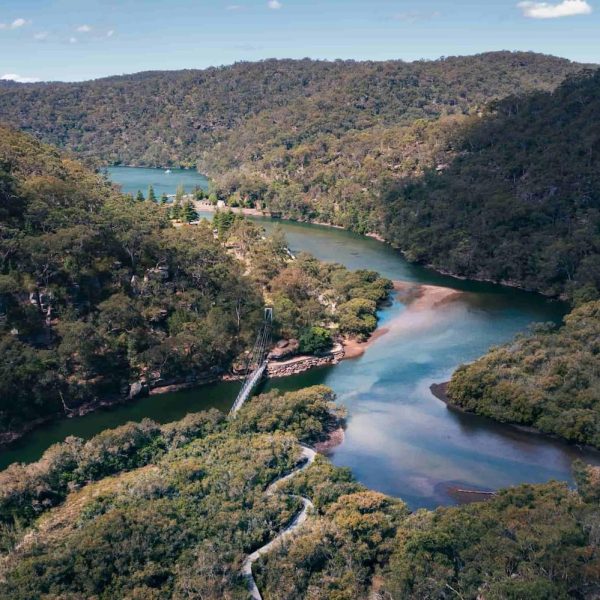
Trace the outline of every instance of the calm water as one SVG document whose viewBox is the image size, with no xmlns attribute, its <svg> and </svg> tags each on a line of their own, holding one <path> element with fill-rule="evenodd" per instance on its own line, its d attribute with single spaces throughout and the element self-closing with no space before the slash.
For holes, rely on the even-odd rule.
<svg viewBox="0 0 600 600">
<path fill-rule="evenodd" d="M 330 456 L 336 465 L 351 467 L 356 477 L 368 487 L 403 498 L 412 508 L 454 503 L 447 493 L 448 486 L 488 489 L 524 482 L 543 482 L 553 478 L 570 481 L 570 464 L 577 455 L 598 463 L 597 453 L 581 453 L 577 448 L 539 436 L 524 434 L 510 427 L 470 415 L 456 414 L 430 394 L 430 384 L 447 380 L 456 366 L 479 356 L 493 345 L 509 339 L 535 321 L 560 321 L 565 309 L 562 305 L 531 294 L 494 286 L 452 279 L 406 263 L 398 253 L 384 244 L 336 229 L 282 222 L 291 250 L 306 250 L 323 260 L 340 262 L 351 268 L 371 268 L 393 279 L 449 286 L 465 292 L 460 299 L 434 311 L 413 312 L 397 301 L 380 312 L 381 325 L 394 324 L 390 332 L 376 341 L 363 357 L 302 375 L 268 382 L 267 387 L 291 390 L 318 383 L 331 386 L 350 413 L 345 442 Z M 147 417 L 164 423 L 212 406 L 227 410 L 239 389 L 236 384 L 217 384 L 194 390 L 149 398 L 120 407 L 61 422 L 34 432 L 18 445 L 0 454 L 0 468 L 15 460 L 35 460 L 48 445 L 69 435 L 89 437 L 106 428 Z M 136 187 L 145 189 L 154 170 L 140 169 Z M 113 169 L 112 176 L 119 182 L 122 172 L 132 186 L 132 169 Z M 271 221 L 260 220 L 268 229 L 278 225 Z"/>
<path fill-rule="evenodd" d="M 146 196 L 150 185 L 152 185 L 158 199 L 163 193 L 174 194 L 178 186 L 182 185 L 186 192 L 192 192 L 197 185 L 208 191 L 208 180 L 194 170 L 171 169 L 171 173 L 166 174 L 166 169 L 123 167 L 110 167 L 106 169 L 109 178 L 120 185 L 124 193 L 136 194 L 140 190 Z"/>
</svg>

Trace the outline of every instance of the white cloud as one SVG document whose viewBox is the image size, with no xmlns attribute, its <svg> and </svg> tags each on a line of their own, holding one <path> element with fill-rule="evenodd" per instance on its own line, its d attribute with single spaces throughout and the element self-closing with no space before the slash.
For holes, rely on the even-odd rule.
<svg viewBox="0 0 600 600">
<path fill-rule="evenodd" d="M 17 18 L 11 23 L 10 28 L 12 29 L 16 29 L 24 26 L 28 24 L 28 21 L 22 18 Z"/>
<path fill-rule="evenodd" d="M 243 6 L 238 4 L 231 4 L 233 5 L 228 5 L 226 8 L 227 11 L 239 11 L 243 9 Z"/>
<path fill-rule="evenodd" d="M 270 9 L 275 10 L 281 9 L 283 5 L 279 0 L 269 0 L 267 4 Z"/>
<path fill-rule="evenodd" d="M 2 76 L 0 80 L 8 81 L 12 81 L 20 83 L 34 83 L 40 81 L 40 79 L 31 77 L 26 77 L 18 75 L 19 74 L 10 73 Z"/>
<path fill-rule="evenodd" d="M 527 1 L 520 2 L 517 6 L 521 9 L 525 17 L 537 19 L 549 19 L 556 18 L 579 15 L 585 15 L 593 12 L 592 6 L 585 0 L 564 0 L 556 4 L 552 4 L 547 2 Z"/>
<path fill-rule="evenodd" d="M 34 39 L 39 40 L 45 40 L 48 36 L 48 32 L 38 32 L 33 35 Z"/>
<path fill-rule="evenodd" d="M 78 32 L 86 33 L 91 31 L 92 30 L 91 26 L 87 25 L 88 24 L 84 24 L 76 28 Z"/>
<path fill-rule="evenodd" d="M 69 43 L 74 44 L 78 42 L 76 41 L 78 41 L 76 37 L 70 37 L 69 39 Z"/>
<path fill-rule="evenodd" d="M 108 32 L 107 30 L 106 37 L 108 37 L 109 38 L 113 36 L 115 32 L 113 31 L 115 30 L 109 30 Z"/>
<path fill-rule="evenodd" d="M 0 29 L 18 29 L 22 27 L 30 24 L 31 22 L 23 18 L 17 18 L 9 24 L 4 23 L 0 23 Z"/>
</svg>

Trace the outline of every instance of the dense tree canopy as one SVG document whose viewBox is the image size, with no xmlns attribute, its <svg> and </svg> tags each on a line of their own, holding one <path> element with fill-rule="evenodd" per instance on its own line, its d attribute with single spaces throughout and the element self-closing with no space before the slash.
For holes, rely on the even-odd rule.
<svg viewBox="0 0 600 600">
<path fill-rule="evenodd" d="M 595 537 L 592 532 L 600 515 L 597 503 L 586 504 L 578 494 L 568 489 L 566 484 L 555 483 L 533 486 L 526 485 L 502 491 L 490 501 L 457 508 L 441 508 L 434 512 L 420 511 L 411 516 L 399 527 L 393 552 L 386 571 L 384 587 L 393 599 L 468 599 L 485 598 L 491 600 L 593 598 L 599 590 L 598 570 L 599 562 Z"/>
<path fill-rule="evenodd" d="M 415 119 L 399 123 L 378 123 L 373 127 L 336 134 L 325 129 L 309 138 L 261 154 L 250 139 L 232 140 L 213 156 L 220 193 L 239 202 L 259 195 L 271 210 L 297 219 L 326 221 L 362 232 L 377 231 L 411 259 L 462 276 L 510 283 L 552 295 L 571 295 L 583 285 L 600 289 L 599 240 L 600 183 L 598 178 L 600 133 L 595 116 L 600 108 L 600 73 L 589 71 L 570 78 L 552 93 L 540 92 L 511 96 L 487 105 L 477 113 Z M 273 140 L 280 123 L 265 120 L 265 139 Z M 238 163 L 242 148 L 256 152 Z M 230 136 L 241 136 L 243 132 L 237 129 Z"/>
<path fill-rule="evenodd" d="M 310 256 L 291 257 L 281 230 L 266 237 L 260 227 L 227 211 L 216 215 L 214 225 L 204 221 L 196 225 L 172 227 L 166 206 L 120 195 L 98 176 L 25 135 L 1 127 L 0 152 L 3 210 L 0 214 L 0 346 L 3 358 L 0 368 L 0 434 L 18 429 L 40 418 L 77 409 L 81 404 L 127 395 L 129 384 L 137 380 L 148 386 L 170 381 L 206 380 L 219 376 L 238 363 L 253 340 L 265 300 L 275 306 L 278 333 L 296 337 L 312 326 L 327 328 L 328 335 L 368 335 L 376 326 L 375 307 L 386 299 L 392 284 L 371 271 L 350 272 L 340 265 L 325 265 Z M 360 299 L 370 305 L 367 327 L 359 332 L 345 326 L 340 305 Z M 181 209 L 185 222 L 197 218 L 188 202 Z M 311 349 L 322 352 L 323 345 Z"/>
<path fill-rule="evenodd" d="M 467 366 L 462 367 L 454 373 L 448 389 L 451 402 L 464 409 L 502 421 L 534 426 L 544 432 L 555 434 L 574 442 L 600 447 L 600 300 L 581 305 L 566 317 L 564 326 L 557 330 L 551 327 L 538 327 L 529 335 L 520 336 L 513 342 L 492 350 L 482 358 Z"/>
<path fill-rule="evenodd" d="M 243 129 L 251 144 L 234 148 L 225 142 L 242 162 L 248 152 L 264 152 L 264 143 L 284 149 L 327 131 L 337 134 L 352 130 L 361 130 L 379 123 L 411 122 L 414 118 L 473 112 L 490 100 L 503 97 L 521 90 L 551 89 L 568 74 L 578 71 L 582 66 L 563 59 L 531 53 L 496 52 L 474 56 L 408 63 L 401 61 L 380 62 L 293 60 L 269 60 L 253 63 L 242 62 L 228 67 L 167 72 L 153 71 L 80 83 L 50 83 L 27 85 L 0 84 L 0 118 L 13 125 L 42 136 L 45 141 L 114 163 L 166 166 L 177 165 L 194 166 L 231 132 Z M 271 141 L 264 127 L 269 121 L 275 126 L 276 135 Z"/>
<path fill-rule="evenodd" d="M 0 373 L 0 431 L 18 428 L 22 423 L 63 410 L 70 410 L 95 398 L 121 394 L 135 378 L 166 379 L 186 374 L 209 375 L 224 369 L 249 341 L 263 301 L 259 289 L 242 272 L 242 267 L 214 238 L 212 228 L 207 224 L 192 228 L 172 229 L 164 209 L 155 204 L 120 196 L 105 181 L 50 148 L 3 127 L 0 136 L 4 210 L 0 224 L 0 344 L 4 350 Z M 238 306 L 239 294 L 245 301 Z"/>
<path fill-rule="evenodd" d="M 411 259 L 464 276 L 510 282 L 550 294 L 572 293 L 575 280 L 598 286 L 597 189 L 598 134 L 593 115 L 598 111 L 598 76 L 584 76 L 567 83 L 554 94 L 549 93 L 568 76 L 580 72 L 583 66 L 553 57 L 529 53 L 494 52 L 481 55 L 411 63 L 395 61 L 379 62 L 265 61 L 203 71 L 155 72 L 75 84 L 38 84 L 0 87 L 0 118 L 83 155 L 113 163 L 197 166 L 216 180 L 214 196 L 237 206 L 260 204 L 286 216 L 331 222 L 364 233 L 375 230 L 400 247 Z M 180 204 L 175 217 L 190 221 L 194 215 Z"/>
<path fill-rule="evenodd" d="M 571 295 L 584 286 L 600 291 L 600 130 L 595 116 L 600 108 L 600 70 L 569 79 L 552 94 L 538 93 L 522 97 L 512 97 L 493 104 L 484 119 L 467 119 L 444 170 L 431 169 L 418 181 L 411 181 L 394 188 L 382 198 L 386 234 L 400 245 L 410 258 L 465 276 L 511 282 L 552 295 Z"/>
<path fill-rule="evenodd" d="M 462 408 L 500 420 L 528 425 L 576 443 L 600 446 L 600 362 L 598 357 L 600 273 L 600 153 L 600 130 L 595 116 L 600 108 L 600 72 L 585 73 L 566 82 L 552 94 L 534 94 L 527 97 L 506 99 L 493 106 L 490 116 L 470 125 L 457 156 L 441 174 L 430 173 L 419 182 L 396 188 L 388 197 L 389 231 L 402 231 L 409 256 L 465 275 L 512 281 L 551 294 L 565 294 L 579 307 L 566 318 L 565 325 L 557 331 L 540 325 L 533 333 L 491 351 L 485 357 L 455 372 L 449 387 L 450 401 Z"/>
<path fill-rule="evenodd" d="M 329 429 L 339 423 L 330 389 L 317 387 L 282 396 L 272 392 L 244 408 L 234 421 L 227 422 L 218 411 L 187 416 L 183 421 L 161 427 L 149 420 L 105 432 L 86 442 L 74 437 L 49 449 L 40 462 L 26 467 L 15 465 L 0 474 L 0 597 L 13 599 L 52 596 L 115 598 L 244 598 L 245 582 L 239 574 L 242 557 L 267 540 L 287 523 L 298 509 L 298 500 L 284 496 L 264 497 L 265 485 L 291 469 L 301 456 L 298 441 L 313 442 L 323 439 Z M 19 544 L 30 522 L 40 533 L 32 544 Z"/>
<path fill-rule="evenodd" d="M 83 598 L 202 598 L 207 600 L 247 598 L 246 582 L 239 572 L 244 557 L 279 533 L 300 509 L 298 495 L 312 499 L 315 509 L 297 535 L 266 555 L 254 566 L 255 577 L 265 598 L 360 600 L 377 597 L 391 600 L 418 599 L 593 598 L 599 587 L 597 544 L 599 469 L 576 465 L 580 494 L 559 483 L 517 487 L 500 493 L 489 502 L 410 514 L 402 501 L 368 490 L 355 481 L 348 469 L 336 468 L 320 455 L 312 466 L 287 481 L 275 495 L 263 493 L 269 483 L 294 468 L 300 457 L 299 443 L 321 442 L 342 420 L 331 390 L 319 386 L 283 395 L 273 392 L 253 399 L 243 407 L 236 419 L 228 420 L 218 411 L 188 415 L 183 421 L 161 426 L 148 420 L 104 432 L 86 442 L 73 437 L 49 449 L 37 464 L 13 466 L 0 474 L 0 597 L 14 600 L 46 597 Z"/>
</svg>

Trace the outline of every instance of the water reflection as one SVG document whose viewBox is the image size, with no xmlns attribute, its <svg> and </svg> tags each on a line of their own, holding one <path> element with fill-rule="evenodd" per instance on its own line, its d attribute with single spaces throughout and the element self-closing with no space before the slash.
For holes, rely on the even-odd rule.
<svg viewBox="0 0 600 600">
<path fill-rule="evenodd" d="M 463 292 L 460 297 L 434 309 L 412 312 L 397 300 L 381 312 L 381 325 L 390 331 L 374 343 L 363 357 L 293 377 L 267 382 L 266 389 L 292 390 L 322 382 L 332 387 L 349 412 L 345 443 L 331 452 L 334 464 L 350 467 L 364 486 L 404 498 L 412 508 L 454 503 L 448 489 L 453 484 L 463 488 L 492 489 L 524 482 L 543 482 L 553 478 L 570 481 L 570 465 L 575 456 L 600 464 L 597 453 L 587 452 L 549 438 L 528 434 L 483 418 L 451 411 L 430 393 L 430 384 L 447 380 L 458 364 L 473 360 L 494 345 L 505 341 L 535 321 L 560 321 L 566 306 L 529 294 L 488 284 L 457 280 L 405 262 L 393 248 L 344 231 L 322 227 L 260 220 L 268 228 L 282 226 L 293 251 L 307 250 L 322 260 L 339 262 L 353 269 L 372 268 L 393 279 L 452 287 Z M 215 406 L 227 411 L 237 392 L 236 384 L 220 384 L 189 391 L 144 399 L 139 402 L 61 422 L 36 431 L 12 449 L 0 452 L 0 468 L 15 460 L 36 460 L 48 445 L 69 435 L 91 436 L 108 427 L 149 416 L 161 423 L 179 419 L 187 413 Z M 145 191 L 148 182 L 137 180 L 129 183 Z"/>
<path fill-rule="evenodd" d="M 598 453 L 586 452 L 552 439 L 522 432 L 510 426 L 498 424 L 487 419 L 450 410 L 429 391 L 432 383 L 446 380 L 458 363 L 478 356 L 476 348 L 488 345 L 495 331 L 486 320 L 486 310 L 473 310 L 473 294 L 464 294 L 450 305 L 415 314 L 403 308 L 395 317 L 396 308 L 391 306 L 387 320 L 391 332 L 375 342 L 366 355 L 354 361 L 348 361 L 329 374 L 325 381 L 338 392 L 339 400 L 348 407 L 350 415 L 345 443 L 332 452 L 333 463 L 351 467 L 362 483 L 380 491 L 402 497 L 414 508 L 454 503 L 447 488 L 452 484 L 469 489 L 489 490 L 524 482 L 543 482 L 552 479 L 570 480 L 570 464 L 577 455 L 599 464 Z"/>
</svg>

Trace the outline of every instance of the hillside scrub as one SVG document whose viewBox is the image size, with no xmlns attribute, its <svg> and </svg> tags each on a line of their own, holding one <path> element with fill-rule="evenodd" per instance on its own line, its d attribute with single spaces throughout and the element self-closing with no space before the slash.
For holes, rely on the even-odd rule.
<svg viewBox="0 0 600 600">
<path fill-rule="evenodd" d="M 329 429 L 340 425 L 331 390 L 319 386 L 293 393 L 264 395 L 246 405 L 235 419 L 229 422 L 217 411 L 188 416 L 179 422 L 163 426 L 147 421 L 107 431 L 86 442 L 73 438 L 48 450 L 40 462 L 25 466 L 15 465 L 0 474 L 0 515 L 3 557 L 0 580 L 0 597 L 17 599 L 49 595 L 75 594 L 81 597 L 184 597 L 190 588 L 208 598 L 243 597 L 244 583 L 238 573 L 243 555 L 265 543 L 290 520 L 299 507 L 297 501 L 278 495 L 264 498 L 263 491 L 270 482 L 292 469 L 301 453 L 298 441 L 311 442 L 323 440 Z M 38 534 L 27 537 L 30 523 Z"/>
<path fill-rule="evenodd" d="M 352 130 L 360 131 L 378 124 L 406 123 L 418 118 L 436 118 L 441 115 L 474 113 L 487 102 L 521 91 L 540 89 L 551 90 L 567 76 L 580 70 L 583 66 L 560 58 L 525 52 L 492 52 L 479 55 L 409 63 L 402 61 L 370 61 L 268 60 L 253 63 L 241 62 L 230 66 L 201 70 L 155 71 L 78 83 L 48 83 L 23 86 L 0 83 L 0 118 L 11 125 L 42 136 L 45 141 L 77 152 L 80 156 L 99 158 L 109 163 L 154 166 L 195 166 L 204 154 L 209 162 L 225 152 L 226 167 L 221 172 L 230 171 L 236 152 L 241 165 L 255 149 L 258 157 L 268 153 L 270 146 L 281 152 L 327 132 L 339 135 Z M 243 143 L 231 145 L 236 138 Z"/>
<path fill-rule="evenodd" d="M 120 195 L 98 175 L 23 134 L 2 127 L 0 138 L 0 169 L 3 183 L 0 222 L 0 345 L 5 359 L 0 367 L 0 432 L 14 430 L 35 419 L 75 409 L 83 403 L 124 394 L 134 379 L 170 379 L 184 375 L 213 376 L 225 371 L 238 353 L 249 344 L 261 315 L 262 299 L 260 290 L 243 272 L 242 267 L 215 238 L 210 224 L 173 229 L 163 207 Z"/>
<path fill-rule="evenodd" d="M 234 138 L 214 160 L 224 160 L 228 149 L 251 148 L 254 153 L 239 164 L 239 156 L 217 168 L 221 196 L 245 200 L 259 195 L 270 210 L 295 219 L 323 221 L 364 233 L 377 232 L 403 252 L 407 259 L 464 277 L 508 283 L 553 296 L 573 297 L 583 287 L 600 291 L 599 189 L 598 147 L 600 136 L 595 116 L 600 108 L 600 72 L 589 70 L 570 77 L 552 92 L 523 92 L 483 105 L 476 111 L 390 123 L 379 123 L 370 128 L 336 134 L 326 128 L 312 136 L 262 154 L 247 140 L 240 142 Z M 282 123 L 265 120 L 265 140 L 276 139 L 275 131 Z"/>
<path fill-rule="evenodd" d="M 252 344 L 267 301 L 275 307 L 277 333 L 295 337 L 311 326 L 325 327 L 333 335 L 348 334 L 335 307 L 358 298 L 373 299 L 369 325 L 375 329 L 377 307 L 387 299 L 392 283 L 370 271 L 351 272 L 339 265 L 325 265 L 307 255 L 292 259 L 281 231 L 266 237 L 261 228 L 244 219 L 222 212 L 213 226 L 205 220 L 194 226 L 173 227 L 166 206 L 121 195 L 100 177 L 55 150 L 11 129 L 0 127 L 0 349 L 4 360 L 0 365 L 0 440 L 33 422 L 127 396 L 132 382 L 141 382 L 141 391 L 162 381 L 206 381 L 220 377 L 245 360 L 245 352 Z"/>
<path fill-rule="evenodd" d="M 80 83 L 0 85 L 0 118 L 84 157 L 112 164 L 197 166 L 217 182 L 210 198 L 228 201 L 233 206 L 261 206 L 291 218 L 329 222 L 363 233 L 376 232 L 401 249 L 409 259 L 462 276 L 508 282 L 552 295 L 572 295 L 580 283 L 598 287 L 597 192 L 597 132 L 598 74 L 563 59 L 531 53 L 492 52 L 480 55 L 410 63 L 395 61 L 375 62 L 270 60 L 201 71 L 153 72 Z"/>
<path fill-rule="evenodd" d="M 382 197 L 384 235 L 401 246 L 409 258 L 466 277 L 513 283 L 550 295 L 574 298 L 584 287 L 598 296 L 600 289 L 600 200 L 599 158 L 600 130 L 594 123 L 600 104 L 600 71 L 589 71 L 569 79 L 552 93 L 536 93 L 508 98 L 492 104 L 482 119 L 467 119 L 442 172 L 431 167 L 421 178 L 414 178 L 388 189 Z"/>
<path fill-rule="evenodd" d="M 595 301 L 581 305 L 566 316 L 564 325 L 558 329 L 550 327 L 538 327 L 530 334 L 520 336 L 512 342 L 491 350 L 488 354 L 471 364 L 458 369 L 454 374 L 448 388 L 450 402 L 463 409 L 502 421 L 532 426 L 544 432 L 557 435 L 572 442 L 600 447 L 600 301 Z"/>
<path fill-rule="evenodd" d="M 282 395 L 275 391 L 259 396 L 232 422 L 228 424 L 224 415 L 216 410 L 188 415 L 180 421 L 161 426 L 147 418 L 138 423 L 128 423 L 115 429 L 104 431 L 87 441 L 72 436 L 48 449 L 39 461 L 26 465 L 15 463 L 0 473 L 0 521 L 9 524 L 16 521 L 24 525 L 46 510 L 62 502 L 70 490 L 114 474 L 135 469 L 157 461 L 168 452 L 184 445 L 195 439 L 228 430 L 236 434 L 273 433 L 282 430 L 289 431 L 304 443 L 315 443 L 326 439 L 329 432 L 339 426 L 343 419 L 343 410 L 335 406 L 333 392 L 324 386 L 316 386 L 296 392 Z"/>
<path fill-rule="evenodd" d="M 376 593 L 385 598 L 454 598 L 457 592 L 464 598 L 591 597 L 600 584 L 594 533 L 598 519 L 598 469 L 576 464 L 576 476 L 582 495 L 559 483 L 520 486 L 503 491 L 488 502 L 410 514 L 402 501 L 366 489 L 354 480 L 349 470 L 335 467 L 322 456 L 311 467 L 286 482 L 273 496 L 263 494 L 270 483 L 295 468 L 302 451 L 298 441 L 315 443 L 340 424 L 342 416 L 330 389 L 319 386 L 282 395 L 272 392 L 253 399 L 241 409 L 236 419 L 228 421 L 217 411 L 187 416 L 183 421 L 161 426 L 148 421 L 108 431 L 86 442 L 74 438 L 49 450 L 38 464 L 11 467 L 0 474 L 0 597 L 15 600 L 35 597 L 168 598 L 246 599 L 246 582 L 239 574 L 244 557 L 276 536 L 301 508 L 297 495 L 312 499 L 316 508 L 296 536 L 260 559 L 253 571 L 260 590 L 267 597 L 365 600 Z"/>
<path fill-rule="evenodd" d="M 440 508 L 433 512 L 419 511 L 409 517 L 398 529 L 391 558 L 385 570 L 383 588 L 390 598 L 415 599 L 430 598 L 447 599 L 460 597 L 467 599 L 486 598 L 491 600 L 526 598 L 566 599 L 571 598 L 593 598 L 598 592 L 600 582 L 598 576 L 599 559 L 593 530 L 600 515 L 597 503 L 586 504 L 578 494 L 562 483 L 552 482 L 544 485 L 524 485 L 502 491 L 490 501 L 454 508 Z"/>
<path fill-rule="evenodd" d="M 322 350 L 331 345 L 331 336 L 338 335 L 357 337 L 366 337 L 375 330 L 377 323 L 377 309 L 387 302 L 394 284 L 374 271 L 363 269 L 352 271 L 337 263 L 323 263 L 304 251 L 294 258 L 289 257 L 283 232 L 277 227 L 269 237 L 264 238 L 262 230 L 250 221 L 229 211 L 217 211 L 215 218 L 220 240 L 246 265 L 248 274 L 261 285 L 267 302 L 274 310 L 274 325 L 277 334 L 283 337 L 301 337 L 307 342 L 309 337 L 314 341 L 319 337 L 321 341 L 316 347 L 307 349 L 308 352 Z"/>
</svg>

